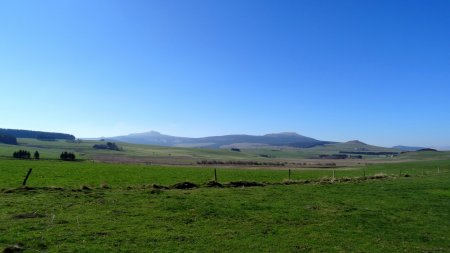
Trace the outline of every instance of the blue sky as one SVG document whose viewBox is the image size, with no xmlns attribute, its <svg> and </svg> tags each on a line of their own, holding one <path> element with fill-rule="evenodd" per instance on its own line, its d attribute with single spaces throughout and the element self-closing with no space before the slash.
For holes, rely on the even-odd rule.
<svg viewBox="0 0 450 253">
<path fill-rule="evenodd" d="M 388 146 L 397 144 L 431 146 L 450 146 L 450 1 L 390 1 L 327 1 L 315 0 L 277 1 L 249 0 L 135 1 L 91 0 L 19 1 L 7 0 L 0 3 L 0 127 L 68 132 L 80 137 L 110 136 L 154 130 L 174 135 L 195 137 L 236 133 L 255 134 L 290 131 L 323 140 L 342 141 L 357 139 L 373 144 Z"/>
</svg>

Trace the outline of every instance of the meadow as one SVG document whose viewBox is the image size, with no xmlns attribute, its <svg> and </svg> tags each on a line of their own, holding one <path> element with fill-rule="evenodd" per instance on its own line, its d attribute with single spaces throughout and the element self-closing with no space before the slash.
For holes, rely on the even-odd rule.
<svg viewBox="0 0 450 253">
<path fill-rule="evenodd" d="M 175 251 L 238 252 L 397 252 L 445 252 L 450 250 L 448 235 L 450 204 L 450 167 L 449 152 L 411 152 L 394 158 L 366 157 L 350 167 L 330 168 L 300 168 L 288 165 L 281 167 L 196 165 L 198 159 L 277 161 L 303 161 L 310 156 L 337 152 L 336 147 L 329 146 L 304 150 L 297 149 L 275 150 L 245 150 L 236 153 L 230 150 L 162 147 L 119 143 L 124 151 L 98 150 L 91 148 L 100 141 L 67 142 L 63 141 L 40 141 L 32 139 L 19 139 L 20 146 L 0 144 L 0 248 L 15 245 L 29 252 L 171 252 Z M 19 160 L 11 158 L 11 153 L 18 149 L 39 150 L 42 159 Z M 247 182 L 266 185 L 262 187 L 208 187 L 207 183 L 215 179 L 216 174 L 218 183 Z M 57 160 L 62 150 L 77 153 L 78 161 L 68 162 Z M 193 189 L 171 189 L 176 183 L 188 182 L 198 185 Z M 25 176 L 31 167 L 32 171 L 25 187 L 21 186 Z M 338 147 L 352 149 L 351 143 Z M 261 153 L 268 154 L 270 159 L 260 157 Z M 374 180 L 373 175 L 383 175 Z M 158 164 L 149 161 L 163 162 Z"/>
<path fill-rule="evenodd" d="M 28 252 L 306 252 L 450 252 L 450 160 L 443 160 L 389 164 L 375 164 L 362 167 L 345 168 L 334 170 L 335 179 L 367 176 L 383 173 L 389 176 L 378 179 L 341 182 L 329 180 L 321 182 L 321 178 L 332 178 L 333 169 L 297 169 L 291 171 L 291 180 L 319 180 L 298 184 L 271 184 L 261 187 L 210 188 L 203 185 L 214 178 L 214 168 L 126 164 L 108 164 L 89 161 L 65 162 L 54 160 L 16 160 L 8 158 L 0 158 L 0 248 L 16 245 Z M 289 170 L 247 169 L 219 168 L 217 172 L 219 183 L 242 180 L 272 183 L 286 182 Z M 201 187 L 188 190 L 166 189 L 154 189 L 153 184 L 169 186 L 184 181 L 193 182 Z M 29 168 L 34 168 L 25 188 L 20 186 Z"/>
</svg>

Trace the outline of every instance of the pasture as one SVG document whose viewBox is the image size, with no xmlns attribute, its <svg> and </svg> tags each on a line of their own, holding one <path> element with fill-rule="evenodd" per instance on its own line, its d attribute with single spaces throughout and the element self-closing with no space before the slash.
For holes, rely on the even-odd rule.
<svg viewBox="0 0 450 253">
<path fill-rule="evenodd" d="M 93 163 L 89 161 L 65 162 L 54 160 L 32 161 L 1 158 L 0 163 L 0 247 L 5 248 L 15 244 L 29 252 L 215 252 L 449 252 L 450 245 L 450 160 L 387 164 L 377 164 L 355 168 L 344 168 L 333 171 L 336 178 L 351 178 L 383 173 L 390 176 L 382 179 L 340 182 L 329 180 L 287 185 L 280 183 L 288 179 L 288 170 L 246 169 L 218 168 L 218 181 L 222 183 L 241 180 L 272 183 L 263 187 L 208 188 L 204 184 L 214 178 L 213 168 L 122 164 Z M 332 177 L 333 169 L 298 169 L 291 171 L 291 180 L 309 180 Z M 183 181 L 199 184 L 199 188 L 187 190 L 174 190 L 155 189 L 152 184 L 168 186 Z M 34 169 L 25 188 L 19 187 L 29 167 Z"/>
</svg>

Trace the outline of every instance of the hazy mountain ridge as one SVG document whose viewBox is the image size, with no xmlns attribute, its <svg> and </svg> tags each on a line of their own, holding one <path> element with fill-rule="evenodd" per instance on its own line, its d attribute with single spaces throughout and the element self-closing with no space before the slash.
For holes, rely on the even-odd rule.
<svg viewBox="0 0 450 253">
<path fill-rule="evenodd" d="M 240 146 L 240 144 L 244 144 L 247 146 L 253 144 L 257 146 L 283 146 L 304 148 L 333 143 L 329 141 L 323 141 L 290 132 L 278 133 L 273 133 L 259 136 L 257 135 L 251 135 L 239 134 L 233 135 L 213 136 L 197 138 L 179 137 L 167 135 L 154 131 L 149 132 L 130 134 L 129 135 L 112 137 L 106 139 L 110 140 L 126 142 L 138 144 L 145 144 L 166 146 L 189 147 L 218 148 L 236 146 Z"/>
<path fill-rule="evenodd" d="M 391 148 L 402 150 L 400 151 L 415 151 L 423 149 L 427 148 L 425 147 L 423 147 L 409 146 L 398 145 Z"/>
</svg>

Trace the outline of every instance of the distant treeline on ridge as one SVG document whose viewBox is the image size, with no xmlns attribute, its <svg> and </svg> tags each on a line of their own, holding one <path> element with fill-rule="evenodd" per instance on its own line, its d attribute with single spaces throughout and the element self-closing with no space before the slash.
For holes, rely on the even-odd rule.
<svg viewBox="0 0 450 253">
<path fill-rule="evenodd" d="M 69 134 L 61 133 L 46 132 L 38 131 L 25 130 L 11 129 L 4 129 L 0 128 L 0 135 L 13 136 L 11 137 L 22 138 L 32 138 L 44 140 L 64 139 L 67 140 L 75 140 L 75 136 Z"/>
<path fill-rule="evenodd" d="M 17 141 L 16 137 L 13 136 L 0 133 L 0 143 L 3 143 L 12 145 L 16 145 L 18 144 Z"/>
</svg>

